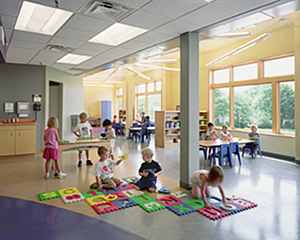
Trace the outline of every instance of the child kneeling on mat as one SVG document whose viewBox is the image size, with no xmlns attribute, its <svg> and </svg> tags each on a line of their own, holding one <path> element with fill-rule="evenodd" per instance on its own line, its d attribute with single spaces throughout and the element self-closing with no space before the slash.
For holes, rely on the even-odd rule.
<svg viewBox="0 0 300 240">
<path fill-rule="evenodd" d="M 154 192 L 156 189 L 157 176 L 161 174 L 163 172 L 161 167 L 158 162 L 154 161 L 152 158 L 154 154 L 151 148 L 146 148 L 142 150 L 142 159 L 146 162 L 142 163 L 142 164 L 139 170 L 139 174 L 141 177 L 135 184 L 135 189 L 138 190 L 142 190 L 146 189 L 151 192 Z"/>
<path fill-rule="evenodd" d="M 209 186 L 207 185 L 210 185 L 214 187 L 218 187 L 221 194 L 223 203 L 227 206 L 226 201 L 225 195 L 223 189 L 222 184 L 224 177 L 224 173 L 221 167 L 219 166 L 214 166 L 209 170 L 211 171 L 203 170 L 198 170 L 192 174 L 191 178 L 192 188 L 192 194 L 193 198 L 199 199 L 201 197 L 204 203 L 206 208 L 212 208 L 210 204 L 208 204 L 206 200 L 206 196 L 210 196 L 211 195 Z"/>
<path fill-rule="evenodd" d="M 114 161 L 108 158 L 108 149 L 103 146 L 98 148 L 98 154 L 100 158 L 96 165 L 93 175 L 96 177 L 96 182 L 90 185 L 91 190 L 92 189 L 96 189 L 101 192 L 102 188 L 110 188 L 112 189 L 121 184 L 121 180 L 113 176 L 113 168 L 121 163 L 122 160 Z"/>
</svg>

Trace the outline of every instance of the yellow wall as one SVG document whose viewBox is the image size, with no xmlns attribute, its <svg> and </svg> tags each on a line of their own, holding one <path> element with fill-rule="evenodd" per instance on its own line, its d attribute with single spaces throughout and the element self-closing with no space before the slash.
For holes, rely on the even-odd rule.
<svg viewBox="0 0 300 240">
<path fill-rule="evenodd" d="M 115 113 L 115 109 L 114 111 L 116 105 L 115 102 L 116 97 L 115 96 L 115 88 L 94 87 L 86 87 L 86 86 L 83 88 L 84 92 L 84 110 L 88 115 L 92 115 L 93 117 L 97 115 L 101 118 L 101 101 L 112 101 L 112 117 Z"/>
</svg>

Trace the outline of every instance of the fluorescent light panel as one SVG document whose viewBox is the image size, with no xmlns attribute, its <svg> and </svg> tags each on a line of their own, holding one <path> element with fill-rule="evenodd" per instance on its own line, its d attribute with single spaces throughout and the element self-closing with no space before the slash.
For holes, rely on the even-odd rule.
<svg viewBox="0 0 300 240">
<path fill-rule="evenodd" d="M 103 84 L 105 83 L 100 81 L 102 80 L 89 79 L 85 80 L 87 79 L 84 79 L 84 83 L 91 84 Z M 123 82 L 121 81 L 106 81 L 105 84 L 120 84 Z"/>
<path fill-rule="evenodd" d="M 248 32 L 237 32 L 235 33 L 227 33 L 218 35 L 210 38 L 211 40 L 226 39 L 237 38 L 241 38 L 250 37 L 250 33 Z"/>
<path fill-rule="evenodd" d="M 155 59 L 157 60 L 153 59 L 149 59 L 147 60 L 142 60 L 141 63 L 175 63 L 179 60 L 175 59 Z"/>
<path fill-rule="evenodd" d="M 147 80 L 150 80 L 150 77 L 149 77 L 134 69 L 130 67 L 125 66 L 127 67 L 124 68 L 134 73 L 143 78 Z"/>
<path fill-rule="evenodd" d="M 164 70 L 171 71 L 175 71 L 179 72 L 181 70 L 177 68 L 171 68 L 158 66 L 145 64 L 137 63 L 135 64 L 134 65 L 138 67 L 142 67 L 152 69 Z"/>
<path fill-rule="evenodd" d="M 15 29 L 25 31 L 38 33 L 48 35 L 52 35 L 70 18 L 73 13 L 68 11 L 63 10 L 56 8 L 49 7 L 25 1 L 24 1 L 22 5 L 21 9 L 16 22 Z"/>
<path fill-rule="evenodd" d="M 140 35 L 148 31 L 147 29 L 140 28 L 127 25 L 119 23 L 116 23 L 111 26 L 97 35 L 90 39 L 89 42 L 91 42 L 109 45 L 114 46 L 116 46 L 127 41 Z"/>
<path fill-rule="evenodd" d="M 61 63 L 68 64 L 76 65 L 81 63 L 93 57 L 89 56 L 74 54 L 68 54 L 66 55 L 57 61 L 57 63 Z"/>
<path fill-rule="evenodd" d="M 157 55 L 152 56 L 148 58 L 149 60 L 152 59 L 158 58 L 162 56 L 166 55 L 180 51 L 180 48 L 178 47 L 171 49 L 164 52 L 160 53 Z"/>
<path fill-rule="evenodd" d="M 211 67 L 211 66 L 216 64 L 230 57 L 247 49 L 257 44 L 258 43 L 267 39 L 270 37 L 271 37 L 271 33 L 264 33 L 258 37 L 244 44 L 237 48 L 236 48 L 229 52 L 214 60 L 205 65 L 207 67 Z"/>
</svg>

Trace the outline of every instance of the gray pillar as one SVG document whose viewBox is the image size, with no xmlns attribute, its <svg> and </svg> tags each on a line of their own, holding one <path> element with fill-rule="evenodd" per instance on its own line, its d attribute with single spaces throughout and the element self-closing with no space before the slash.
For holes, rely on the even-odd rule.
<svg viewBox="0 0 300 240">
<path fill-rule="evenodd" d="M 180 140 L 180 186 L 186 188 L 189 186 L 191 174 L 195 171 L 199 169 L 199 34 L 194 32 L 190 32 L 180 35 L 180 65 L 181 69 L 180 78 L 180 97 L 181 101 L 180 110 L 181 123 Z"/>
</svg>

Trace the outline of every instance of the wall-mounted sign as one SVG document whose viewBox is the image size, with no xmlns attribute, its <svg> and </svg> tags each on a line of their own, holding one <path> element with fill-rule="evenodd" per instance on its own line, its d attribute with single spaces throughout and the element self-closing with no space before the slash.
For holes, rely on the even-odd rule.
<svg viewBox="0 0 300 240">
<path fill-rule="evenodd" d="M 7 113 L 14 113 L 14 103 L 10 102 L 6 102 L 8 103 L 4 103 L 4 112 Z"/>
<path fill-rule="evenodd" d="M 41 102 L 42 100 L 42 95 L 38 94 L 33 94 L 32 97 L 32 101 L 35 102 Z"/>
<path fill-rule="evenodd" d="M 29 102 L 17 102 L 17 113 L 20 114 L 28 114 L 29 112 Z"/>
</svg>

